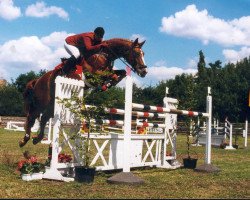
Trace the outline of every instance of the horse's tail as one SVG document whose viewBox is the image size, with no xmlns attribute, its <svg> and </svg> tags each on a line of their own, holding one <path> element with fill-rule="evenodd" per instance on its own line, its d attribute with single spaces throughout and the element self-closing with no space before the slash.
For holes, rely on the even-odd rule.
<svg viewBox="0 0 250 200">
<path fill-rule="evenodd" d="M 39 79 L 35 79 L 30 81 L 29 81 L 26 86 L 25 90 L 23 94 L 25 108 L 25 112 L 28 113 L 30 109 L 30 108 L 35 106 L 34 91 L 34 86 L 36 82 Z"/>
</svg>

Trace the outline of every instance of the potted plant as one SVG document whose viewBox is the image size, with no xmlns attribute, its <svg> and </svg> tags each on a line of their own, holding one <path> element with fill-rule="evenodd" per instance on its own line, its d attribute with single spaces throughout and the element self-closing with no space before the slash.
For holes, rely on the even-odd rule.
<svg viewBox="0 0 250 200">
<path fill-rule="evenodd" d="M 75 180 L 79 182 L 84 182 L 89 183 L 93 182 L 95 173 L 95 167 L 91 166 L 90 159 L 92 154 L 90 146 L 91 141 L 90 136 L 90 132 L 94 129 L 98 130 L 98 126 L 93 125 L 101 121 L 101 120 L 105 114 L 105 108 L 101 105 L 97 106 L 87 106 L 85 102 L 86 96 L 79 98 L 77 94 L 75 93 L 68 99 L 59 100 L 59 102 L 63 103 L 70 111 L 76 115 L 79 120 L 79 124 L 75 125 L 75 127 L 82 127 L 80 128 L 73 128 L 71 132 L 71 139 L 74 139 L 76 141 L 75 146 L 79 155 L 83 159 L 80 165 L 74 167 L 75 173 Z"/>
<path fill-rule="evenodd" d="M 188 168 L 192 169 L 196 168 L 196 166 L 198 158 L 196 157 L 197 158 L 192 158 L 190 154 L 191 154 L 191 150 L 190 149 L 192 142 L 193 135 L 195 132 L 194 123 L 192 119 L 190 121 L 190 129 L 189 133 L 186 134 L 186 138 L 187 140 L 186 139 L 187 149 L 187 157 L 185 158 L 183 158 L 183 164 L 184 168 Z M 197 157 L 197 153 L 194 151 L 193 151 L 196 155 Z"/>
<path fill-rule="evenodd" d="M 33 180 L 41 179 L 43 178 L 44 168 L 44 164 L 39 162 L 36 156 L 30 156 L 28 151 L 25 151 L 23 155 L 24 155 L 25 159 L 18 162 L 18 170 L 21 174 L 22 180 L 28 181 Z"/>
</svg>

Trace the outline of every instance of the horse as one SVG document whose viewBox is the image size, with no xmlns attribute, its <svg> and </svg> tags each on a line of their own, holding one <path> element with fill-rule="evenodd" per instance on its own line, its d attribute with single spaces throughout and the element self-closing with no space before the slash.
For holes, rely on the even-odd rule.
<svg viewBox="0 0 250 200">
<path fill-rule="evenodd" d="M 112 87 L 122 80 L 126 75 L 126 70 L 113 70 L 113 62 L 118 59 L 124 59 L 124 63 L 130 66 L 133 71 L 140 77 L 145 77 L 147 73 L 147 67 L 144 60 L 144 53 L 141 49 L 145 41 L 139 43 L 138 38 L 133 41 L 127 39 L 115 38 L 114 39 L 106 40 L 107 47 L 87 58 L 80 58 L 77 64 L 81 67 L 83 74 L 99 74 L 102 78 L 102 82 L 95 85 L 88 84 L 88 76 L 85 76 L 86 89 L 92 87 L 97 88 L 103 85 L 108 80 L 111 86 Z M 22 147 L 30 140 L 31 130 L 35 122 L 35 120 L 41 116 L 39 134 L 35 137 L 33 137 L 33 143 L 34 145 L 38 143 L 43 139 L 45 126 L 49 119 L 53 117 L 54 115 L 55 87 L 55 80 L 57 76 L 64 76 L 79 80 L 82 78 L 78 74 L 74 73 L 75 69 L 70 72 L 66 76 L 63 72 L 62 67 L 65 63 L 63 60 L 54 70 L 49 71 L 37 79 L 29 81 L 26 86 L 25 90 L 23 94 L 26 117 L 25 126 L 25 135 L 19 142 L 19 146 Z"/>
</svg>

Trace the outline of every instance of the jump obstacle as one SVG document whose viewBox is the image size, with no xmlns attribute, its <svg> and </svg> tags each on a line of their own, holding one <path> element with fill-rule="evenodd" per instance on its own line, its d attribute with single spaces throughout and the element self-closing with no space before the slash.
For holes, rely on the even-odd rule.
<svg viewBox="0 0 250 200">
<path fill-rule="evenodd" d="M 213 127 L 212 125 L 211 141 L 211 145 L 214 147 L 219 147 L 224 144 L 227 138 L 228 137 L 230 141 L 229 146 L 232 147 L 232 124 L 227 120 L 225 120 L 224 126 L 221 126 L 220 128 L 218 121 L 214 120 Z M 197 125 L 198 129 L 195 134 L 196 135 L 195 140 L 195 144 L 192 145 L 194 146 L 201 146 L 206 144 L 206 126 L 205 122 L 204 125 L 201 127 L 198 119 Z M 225 149 L 229 149 L 228 147 Z"/>
<path fill-rule="evenodd" d="M 224 124 L 224 126 L 219 126 L 219 122 L 215 120 L 214 121 L 212 128 L 211 141 L 211 145 L 214 147 L 220 147 L 225 144 L 227 140 L 229 141 L 227 146 L 223 149 L 228 150 L 235 150 L 232 143 L 233 137 L 233 130 L 235 131 L 239 131 L 243 129 L 242 134 L 242 135 L 245 139 L 244 140 L 244 146 L 246 149 L 247 145 L 248 123 L 247 119 L 245 122 L 244 128 L 233 128 L 233 124 L 227 120 L 227 118 L 226 117 Z M 198 130 L 196 133 L 195 144 L 194 142 L 193 146 L 198 146 L 205 145 L 206 143 L 206 134 L 205 129 L 206 131 L 206 126 L 204 122 L 204 124 L 201 128 L 199 125 L 199 119 L 197 123 Z M 191 126 L 190 129 L 192 129 Z"/>
<path fill-rule="evenodd" d="M 5 128 L 4 128 L 5 130 L 18 131 L 24 132 L 25 130 L 24 128 L 25 122 L 21 121 L 8 121 Z M 51 142 L 51 134 L 52 124 L 52 120 L 51 118 L 47 124 L 46 123 L 45 130 L 45 134 L 44 138 L 41 142 L 44 144 L 50 144 Z M 36 119 L 35 122 L 34 126 L 31 128 L 31 132 L 38 132 L 40 128 L 40 119 Z"/>
<path fill-rule="evenodd" d="M 120 180 L 125 174 L 134 178 L 133 182 L 143 182 L 140 178 L 136 178 L 129 170 L 135 167 L 154 166 L 162 168 L 167 168 L 174 169 L 181 166 L 176 159 L 176 136 L 177 114 L 181 115 L 205 117 L 207 120 L 207 133 L 206 148 L 205 165 L 211 165 L 211 127 L 212 105 L 212 99 L 209 87 L 206 106 L 207 108 L 205 113 L 192 111 L 180 110 L 177 109 L 178 100 L 167 97 L 163 98 L 164 107 L 152 106 L 132 103 L 132 87 L 133 83 L 131 75 L 126 77 L 125 100 L 125 109 L 109 109 L 116 114 L 124 115 L 124 121 L 105 120 L 102 122 L 115 127 L 123 126 L 124 134 L 120 134 L 110 131 L 110 134 L 91 133 L 90 137 L 93 143 L 92 147 L 94 147 L 97 151 L 90 165 L 96 166 L 96 170 L 105 170 L 122 169 L 122 175 L 116 175 L 108 180 L 110 182 L 128 182 L 127 177 L 124 178 L 127 180 Z M 70 141 L 70 135 L 62 125 L 65 124 L 80 124 L 77 128 L 79 130 L 81 126 L 77 117 L 61 104 L 55 100 L 53 135 L 52 144 L 52 157 L 50 167 L 47 168 L 42 178 L 65 181 L 73 181 L 73 178 L 63 176 L 62 172 L 68 169 L 82 164 L 83 160 L 80 156 L 76 146 L 77 141 Z M 77 92 L 80 98 L 83 96 L 84 88 L 84 82 L 76 80 L 65 78 L 58 76 L 55 81 L 56 85 L 55 97 L 61 99 L 66 98 L 70 98 L 73 92 Z M 163 128 L 163 133 L 140 135 L 131 133 L 132 124 L 140 127 Z M 67 144 L 73 154 L 74 158 L 73 163 L 58 163 L 58 155 Z M 162 118 L 164 122 L 161 124 L 146 122 L 132 122 L 132 115 L 147 118 Z M 167 151 L 171 151 L 170 155 L 166 155 Z M 60 131 L 63 136 L 63 138 L 60 138 Z M 108 151 L 108 153 L 104 153 L 104 149 Z M 86 138 L 86 135 L 81 136 Z M 201 166 L 201 171 L 203 170 Z"/>
</svg>

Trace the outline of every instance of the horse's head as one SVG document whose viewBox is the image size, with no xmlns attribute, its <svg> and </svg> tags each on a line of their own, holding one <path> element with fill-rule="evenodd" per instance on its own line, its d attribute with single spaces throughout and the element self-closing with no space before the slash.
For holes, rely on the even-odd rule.
<svg viewBox="0 0 250 200">
<path fill-rule="evenodd" d="M 129 63 L 139 76 L 144 77 L 146 76 L 147 72 L 147 67 L 144 60 L 144 53 L 141 48 L 145 42 L 146 41 L 144 41 L 140 43 L 138 42 L 138 38 L 133 42 L 132 42 L 131 46 L 128 51 L 128 53 L 125 58 L 128 63 Z"/>
</svg>

